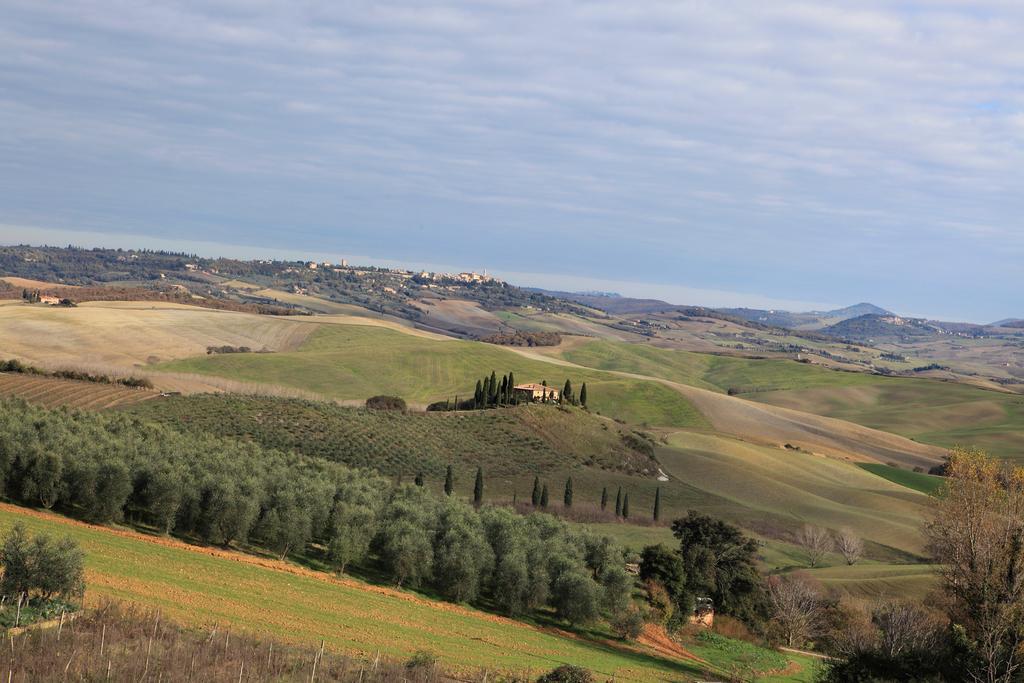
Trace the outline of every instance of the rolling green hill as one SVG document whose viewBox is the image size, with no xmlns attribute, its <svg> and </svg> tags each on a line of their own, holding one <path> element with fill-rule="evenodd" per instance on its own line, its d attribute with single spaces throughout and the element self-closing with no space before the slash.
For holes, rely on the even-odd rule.
<svg viewBox="0 0 1024 683">
<path fill-rule="evenodd" d="M 659 383 L 613 376 L 599 371 L 565 367 L 526 357 L 511 350 L 477 342 L 440 341 L 380 327 L 324 324 L 295 351 L 267 354 L 229 354 L 189 358 L 160 365 L 163 370 L 220 376 L 235 379 L 300 388 L 336 399 L 361 400 L 377 394 L 399 395 L 413 402 L 427 403 L 457 396 L 470 397 L 477 379 L 494 370 L 501 374 L 511 369 L 520 382 L 547 380 L 551 386 L 561 386 L 568 377 L 577 388 L 586 381 L 591 409 L 630 423 L 678 427 L 705 427 L 708 423 L 684 397 Z"/>
<path fill-rule="evenodd" d="M 292 450 L 357 467 L 374 468 L 386 474 L 412 476 L 420 472 L 436 480 L 444 475 L 448 463 L 467 471 L 482 465 L 489 475 L 504 476 L 543 474 L 582 467 L 649 476 L 658 471 L 649 437 L 581 409 L 551 405 L 527 405 L 492 410 L 426 413 L 371 410 L 303 400 L 217 394 L 162 398 L 127 411 L 174 427 L 195 429 L 220 435 L 253 440 L 269 448 Z"/>
<path fill-rule="evenodd" d="M 1024 396 L 990 390 L 959 383 L 909 377 L 891 377 L 831 370 L 820 366 L 784 360 L 725 357 L 607 341 L 593 341 L 563 352 L 563 357 L 571 362 L 604 370 L 642 374 L 718 391 L 729 392 L 755 401 L 839 419 L 943 447 L 958 445 L 978 446 L 1004 458 L 1024 460 Z"/>
<path fill-rule="evenodd" d="M 860 467 L 879 476 L 917 491 L 930 495 L 936 492 L 942 485 L 944 481 L 942 477 L 928 474 L 910 471 L 881 464 L 867 463 L 861 463 Z"/>
</svg>

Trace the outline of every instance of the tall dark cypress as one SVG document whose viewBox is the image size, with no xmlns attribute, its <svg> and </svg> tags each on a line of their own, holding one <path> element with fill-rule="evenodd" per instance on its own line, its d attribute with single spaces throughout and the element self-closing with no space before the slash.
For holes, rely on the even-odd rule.
<svg viewBox="0 0 1024 683">
<path fill-rule="evenodd" d="M 629 497 L 627 492 L 623 497 L 622 512 L 622 519 L 628 519 L 629 515 Z"/>
<path fill-rule="evenodd" d="M 497 392 L 497 380 L 495 371 L 493 369 L 489 379 L 488 400 L 488 404 L 492 405 L 496 404 Z"/>
<path fill-rule="evenodd" d="M 451 464 L 447 465 L 444 487 L 444 491 L 446 495 L 451 496 L 453 492 L 454 488 L 454 475 L 453 468 Z"/>
<path fill-rule="evenodd" d="M 547 484 L 545 483 L 542 488 L 541 497 L 540 502 L 541 508 L 546 509 L 548 505 L 549 501 L 549 497 Z"/>
<path fill-rule="evenodd" d="M 615 507 L 615 513 L 616 517 L 620 517 L 622 513 L 622 491 L 620 486 L 617 491 Z"/>
<path fill-rule="evenodd" d="M 475 506 L 480 506 L 483 501 L 484 484 L 483 477 L 482 468 L 478 467 L 475 480 L 474 489 L 474 495 L 473 502 Z"/>
<path fill-rule="evenodd" d="M 564 505 L 567 508 L 571 508 L 573 503 L 573 482 L 570 476 L 566 481 L 563 499 Z"/>
<path fill-rule="evenodd" d="M 601 497 L 601 503 L 600 503 L 602 511 L 606 510 L 607 505 L 608 501 L 607 487 L 603 487 Z"/>
<path fill-rule="evenodd" d="M 515 384 L 514 373 L 510 371 L 509 376 L 509 402 L 513 404 L 516 403 L 515 388 Z"/>
<path fill-rule="evenodd" d="M 573 398 L 571 381 L 567 379 L 564 385 L 561 397 L 562 402 L 569 403 L 573 403 Z"/>
<path fill-rule="evenodd" d="M 583 383 L 581 387 L 579 398 L 580 405 L 585 408 L 587 407 L 587 388 L 586 383 Z"/>
<path fill-rule="evenodd" d="M 661 511 L 660 488 L 659 486 L 656 490 L 656 494 L 654 503 L 653 514 L 653 520 L 656 522 L 660 520 Z"/>
<path fill-rule="evenodd" d="M 503 405 L 508 403 L 508 379 L 507 375 L 503 375 L 500 388 L 499 403 L 503 404 Z"/>
<path fill-rule="evenodd" d="M 532 504 L 535 508 L 539 506 L 541 497 L 541 490 L 539 481 L 539 477 L 535 477 L 532 493 Z"/>
<path fill-rule="evenodd" d="M 481 381 L 477 380 L 475 393 L 474 396 L 474 406 L 477 410 L 482 407 L 483 399 L 482 401 L 483 393 L 483 389 Z"/>
</svg>

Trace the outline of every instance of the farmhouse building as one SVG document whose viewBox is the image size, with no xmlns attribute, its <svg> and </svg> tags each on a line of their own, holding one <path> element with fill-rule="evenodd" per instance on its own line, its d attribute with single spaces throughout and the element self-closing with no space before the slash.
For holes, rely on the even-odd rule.
<svg viewBox="0 0 1024 683">
<path fill-rule="evenodd" d="M 38 298 L 40 302 L 48 305 L 56 305 L 60 304 L 60 300 L 58 297 L 50 295 L 42 295 Z"/>
<path fill-rule="evenodd" d="M 514 387 L 514 392 L 517 398 L 521 400 L 534 401 L 557 401 L 559 398 L 559 390 L 542 384 L 531 383 L 519 384 Z"/>
</svg>

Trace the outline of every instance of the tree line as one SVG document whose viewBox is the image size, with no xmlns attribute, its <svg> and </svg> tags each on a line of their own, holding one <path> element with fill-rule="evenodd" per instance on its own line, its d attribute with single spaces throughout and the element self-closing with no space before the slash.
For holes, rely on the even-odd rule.
<svg viewBox="0 0 1024 683">
<path fill-rule="evenodd" d="M 189 434 L 124 416 L 40 409 L 19 400 L 0 401 L 0 482 L 7 497 L 26 505 L 57 509 L 69 515 L 101 523 L 125 519 L 210 544 L 253 543 L 281 556 L 318 552 L 337 572 L 373 562 L 399 586 L 430 586 L 452 601 L 486 600 L 512 615 L 548 606 L 571 623 L 582 623 L 626 605 L 633 581 L 625 571 L 623 550 L 608 539 L 575 530 L 560 520 L 540 512 L 526 516 L 482 505 L 483 475 L 478 473 L 477 507 L 449 496 L 439 500 L 414 484 L 395 486 L 378 474 L 322 460 L 263 448 L 252 443 L 198 434 Z"/>
<path fill-rule="evenodd" d="M 498 378 L 494 370 L 489 375 L 477 380 L 472 398 L 462 399 L 457 395 L 452 399 L 448 399 L 430 404 L 426 410 L 430 411 L 476 410 L 517 405 L 522 400 L 515 390 L 516 382 L 514 373 L 510 372 Z M 574 391 L 571 380 L 567 379 L 560 393 L 552 387 L 550 394 L 545 390 L 540 402 L 544 403 L 555 402 L 561 405 L 572 405 L 587 408 L 587 385 L 583 382 L 578 396 Z M 541 384 L 547 388 L 546 380 Z M 532 397 L 525 402 L 533 402 Z M 557 392 L 558 398 L 554 398 Z"/>
</svg>

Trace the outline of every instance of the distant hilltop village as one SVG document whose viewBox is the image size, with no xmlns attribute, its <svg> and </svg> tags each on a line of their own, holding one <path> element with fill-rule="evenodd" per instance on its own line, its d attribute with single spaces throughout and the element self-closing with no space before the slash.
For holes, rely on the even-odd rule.
<svg viewBox="0 0 1024 683">
<path fill-rule="evenodd" d="M 357 275 L 371 273 L 387 273 L 408 280 L 412 280 L 418 283 L 502 283 L 502 281 L 487 274 L 485 269 L 483 273 L 471 272 L 462 272 L 458 273 L 419 271 L 370 267 L 349 267 L 347 260 L 343 260 L 337 265 L 327 261 L 321 262 L 310 261 L 305 264 L 308 270 L 330 270 L 336 273 L 351 273 Z M 286 268 L 284 272 L 300 272 L 294 268 Z M 272 263 L 269 261 L 261 261 L 258 263 Z M 187 264 L 194 268 L 194 264 Z"/>
</svg>

